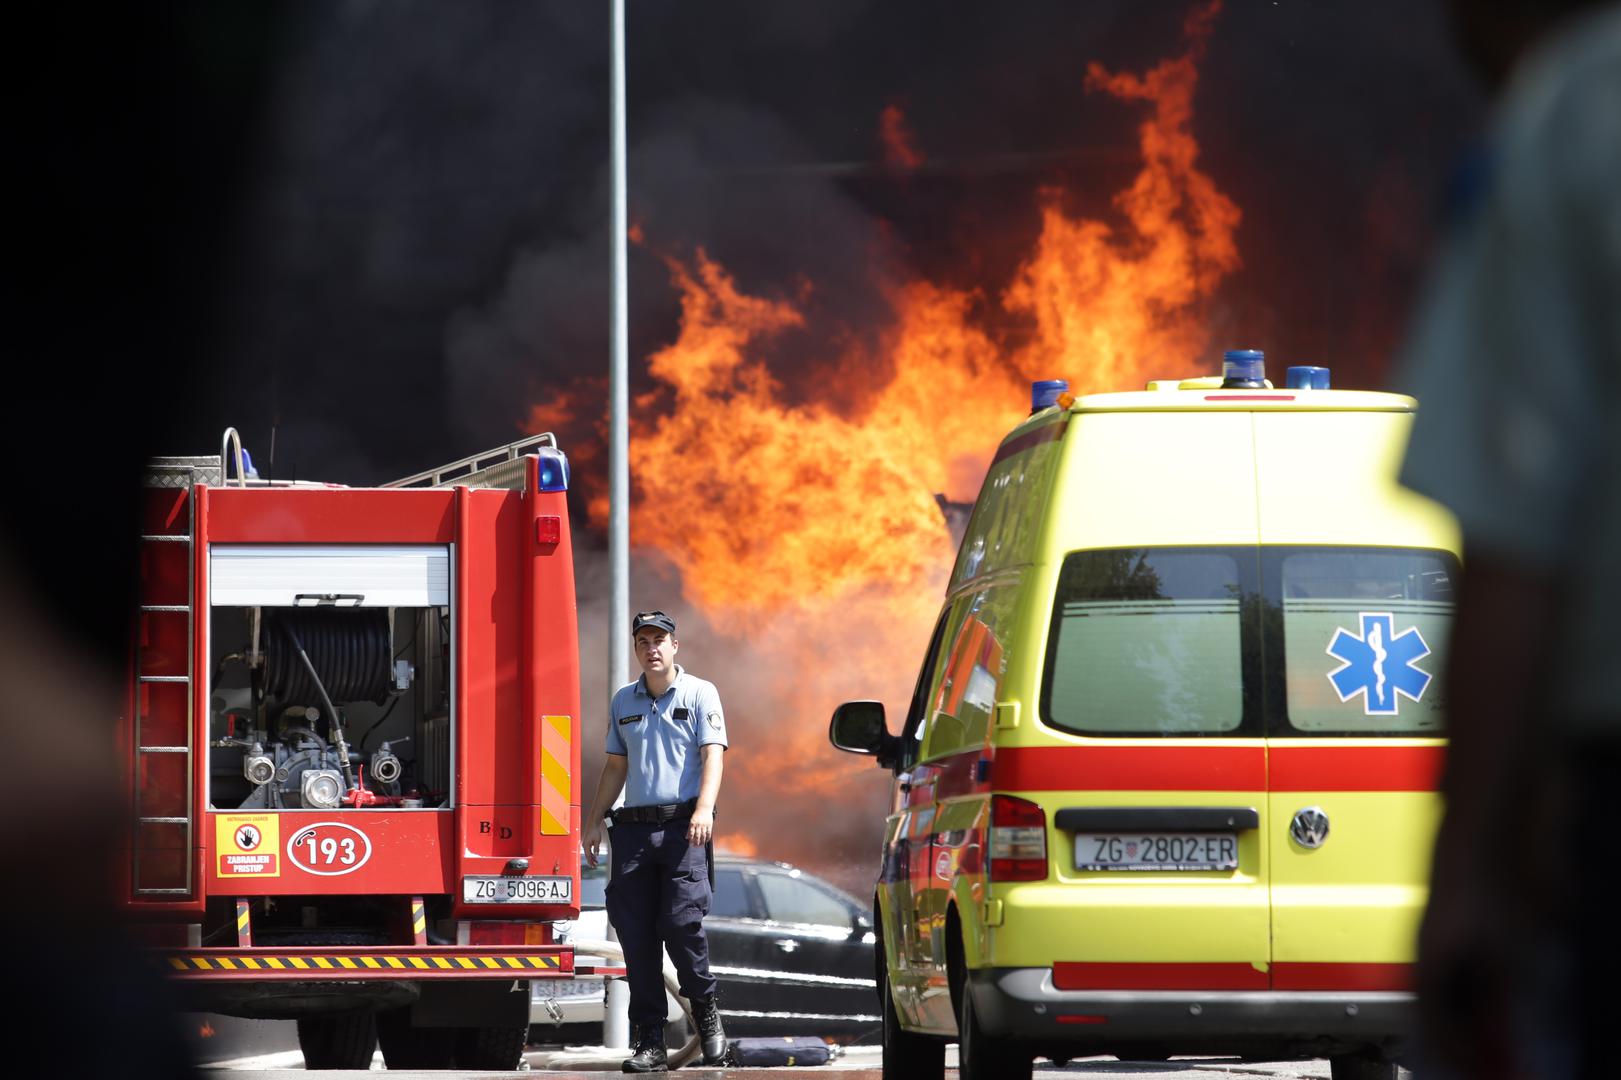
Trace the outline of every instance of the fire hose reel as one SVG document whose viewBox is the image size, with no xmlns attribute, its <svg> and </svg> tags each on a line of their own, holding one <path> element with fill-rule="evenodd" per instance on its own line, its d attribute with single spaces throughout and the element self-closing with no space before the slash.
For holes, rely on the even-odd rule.
<svg viewBox="0 0 1621 1080">
<path fill-rule="evenodd" d="M 264 644 L 266 697 L 287 705 L 310 705 L 320 702 L 322 689 L 335 706 L 362 702 L 384 704 L 392 692 L 397 692 L 400 675 L 393 661 L 391 628 L 387 609 L 355 608 L 308 608 L 300 609 L 270 609 L 266 620 L 270 629 Z M 318 682 L 298 653 L 300 644 L 319 678 Z"/>
<path fill-rule="evenodd" d="M 368 778 L 358 748 L 350 745 L 343 718 L 343 707 L 362 703 L 382 705 L 410 690 L 415 674 L 413 664 L 393 658 L 392 613 L 386 608 L 315 606 L 263 609 L 264 632 L 259 693 L 266 709 L 279 718 L 269 731 L 253 732 L 253 741 L 228 740 L 246 749 L 241 773 L 254 788 L 241 807 L 279 808 L 295 802 L 302 807 L 324 809 L 397 804 L 404 766 L 387 741 L 370 757 Z M 368 782 L 381 787 L 383 794 L 366 786 Z"/>
</svg>

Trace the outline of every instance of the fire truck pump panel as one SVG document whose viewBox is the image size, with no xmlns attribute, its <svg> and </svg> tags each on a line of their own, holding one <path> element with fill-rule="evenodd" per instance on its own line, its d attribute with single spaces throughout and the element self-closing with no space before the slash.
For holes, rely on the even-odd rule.
<svg viewBox="0 0 1621 1080">
<path fill-rule="evenodd" d="M 355 606 L 363 596 L 322 593 L 316 606 L 214 607 L 210 753 L 211 803 L 215 809 L 344 809 L 368 807 L 439 807 L 449 805 L 449 607 L 391 608 Z"/>
</svg>

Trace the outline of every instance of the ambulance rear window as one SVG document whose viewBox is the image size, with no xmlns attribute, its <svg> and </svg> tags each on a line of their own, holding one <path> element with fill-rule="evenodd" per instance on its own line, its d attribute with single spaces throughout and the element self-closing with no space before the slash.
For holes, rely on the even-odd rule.
<svg viewBox="0 0 1621 1080">
<path fill-rule="evenodd" d="M 1440 735 L 1444 725 L 1444 704 L 1440 683 L 1453 616 L 1457 564 L 1450 554 L 1437 551 L 1345 548 L 1341 549 L 1297 549 L 1281 553 L 1284 664 L 1288 727 L 1300 734 L 1327 735 L 1385 734 Z"/>
<path fill-rule="evenodd" d="M 1254 680 L 1240 678 L 1245 661 L 1244 634 L 1242 573 L 1253 574 L 1253 553 L 1244 565 L 1233 551 L 1204 549 L 1117 549 L 1071 553 L 1060 572 L 1043 689 L 1043 719 L 1054 726 L 1089 735 L 1228 735 L 1237 733 L 1258 710 L 1246 704 L 1246 689 Z"/>
</svg>

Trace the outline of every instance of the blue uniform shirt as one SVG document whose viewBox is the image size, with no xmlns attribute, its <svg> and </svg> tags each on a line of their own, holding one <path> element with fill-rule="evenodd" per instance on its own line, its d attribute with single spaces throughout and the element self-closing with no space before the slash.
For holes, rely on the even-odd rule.
<svg viewBox="0 0 1621 1080">
<path fill-rule="evenodd" d="M 727 746 L 724 717 L 718 693 L 712 683 L 689 674 L 676 664 L 676 677 L 667 691 L 655 700 L 648 691 L 645 676 L 618 689 L 611 702 L 611 721 L 606 741 L 607 753 L 628 757 L 624 805 L 631 807 L 680 803 L 697 797 L 701 784 L 701 746 L 712 744 Z"/>
</svg>

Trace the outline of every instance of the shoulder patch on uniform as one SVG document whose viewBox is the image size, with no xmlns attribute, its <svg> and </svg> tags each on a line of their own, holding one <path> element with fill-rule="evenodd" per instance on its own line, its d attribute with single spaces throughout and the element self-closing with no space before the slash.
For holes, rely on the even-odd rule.
<svg viewBox="0 0 1621 1080">
<path fill-rule="evenodd" d="M 710 712 L 707 717 L 709 728 L 719 731 L 722 726 L 722 715 L 718 712 Z"/>
</svg>

